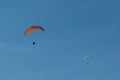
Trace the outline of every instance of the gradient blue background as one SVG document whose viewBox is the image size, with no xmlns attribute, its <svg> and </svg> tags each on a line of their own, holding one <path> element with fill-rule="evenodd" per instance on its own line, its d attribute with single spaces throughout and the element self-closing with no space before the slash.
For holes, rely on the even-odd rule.
<svg viewBox="0 0 120 80">
<path fill-rule="evenodd" d="M 120 80 L 120 0 L 0 0 L 0 80 Z M 34 31 L 25 37 L 23 33 L 27 27 L 32 25 L 39 25 L 43 26 L 46 30 L 45 32 L 39 31 Z M 83 58 L 88 53 L 92 55 L 92 62 L 89 64 L 85 64 Z M 31 45 L 33 40 L 37 42 L 36 46 Z"/>
</svg>

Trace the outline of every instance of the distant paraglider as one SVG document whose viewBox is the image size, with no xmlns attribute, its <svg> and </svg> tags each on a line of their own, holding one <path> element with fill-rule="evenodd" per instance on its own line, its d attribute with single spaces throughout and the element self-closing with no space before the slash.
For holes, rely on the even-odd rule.
<svg viewBox="0 0 120 80">
<path fill-rule="evenodd" d="M 40 30 L 45 31 L 45 29 L 40 26 L 32 26 L 30 27 L 29 27 L 25 30 L 24 35 L 27 35 L 31 32 L 35 30 Z M 35 43 L 37 42 L 33 42 L 33 45 L 37 44 Z"/>
<path fill-rule="evenodd" d="M 90 63 L 92 59 L 92 55 L 90 54 L 86 54 L 84 57 L 84 61 L 87 65 L 88 64 Z"/>
</svg>

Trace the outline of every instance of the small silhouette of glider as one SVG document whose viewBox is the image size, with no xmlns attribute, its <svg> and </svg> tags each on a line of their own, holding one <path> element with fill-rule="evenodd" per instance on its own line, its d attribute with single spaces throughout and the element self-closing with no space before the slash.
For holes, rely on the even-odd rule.
<svg viewBox="0 0 120 80">
<path fill-rule="evenodd" d="M 45 31 L 45 29 L 40 26 L 35 25 L 35 26 L 28 27 L 25 31 L 24 34 L 25 35 L 27 36 L 29 33 L 35 30 L 40 30 Z M 33 45 L 35 45 L 35 42 L 33 42 Z"/>
<path fill-rule="evenodd" d="M 92 55 L 91 54 L 87 54 L 84 56 L 84 60 L 88 65 L 90 63 L 92 59 Z"/>
</svg>

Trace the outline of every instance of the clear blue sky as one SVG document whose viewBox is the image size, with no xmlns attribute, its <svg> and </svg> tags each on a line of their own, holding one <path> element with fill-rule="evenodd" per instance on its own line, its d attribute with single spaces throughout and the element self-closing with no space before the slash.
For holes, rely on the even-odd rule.
<svg viewBox="0 0 120 80">
<path fill-rule="evenodd" d="M 0 80 L 120 80 L 120 4 L 120 0 L 0 0 L 0 39 Z M 24 36 L 24 32 L 27 27 L 32 25 L 39 25 L 43 26 L 46 30 L 45 32 L 39 31 L 35 31 L 31 33 L 26 37 Z M 83 60 L 84 56 L 87 52 L 92 55 L 92 62 L 89 64 L 85 64 Z M 32 41 L 36 41 L 38 45 L 34 46 L 32 45 Z"/>
</svg>

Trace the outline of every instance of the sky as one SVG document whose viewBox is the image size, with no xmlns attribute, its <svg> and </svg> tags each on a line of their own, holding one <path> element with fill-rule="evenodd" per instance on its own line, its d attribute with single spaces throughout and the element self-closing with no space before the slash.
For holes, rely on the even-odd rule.
<svg viewBox="0 0 120 80">
<path fill-rule="evenodd" d="M 0 80 L 120 80 L 120 48 L 119 50 L 120 44 L 120 22 L 119 24 L 120 18 L 120 9 L 119 0 L 18 0 L 20 1 L 14 0 L 0 0 L 0 40 Z M 31 32 L 27 37 L 24 34 L 25 29 L 33 25 L 39 25 L 45 28 L 46 32 L 39 31 L 35 31 Z M 89 53 L 92 57 L 90 63 L 88 64 L 85 63 L 84 58 Z M 32 42 L 35 41 L 36 45 L 32 46 Z"/>
</svg>

